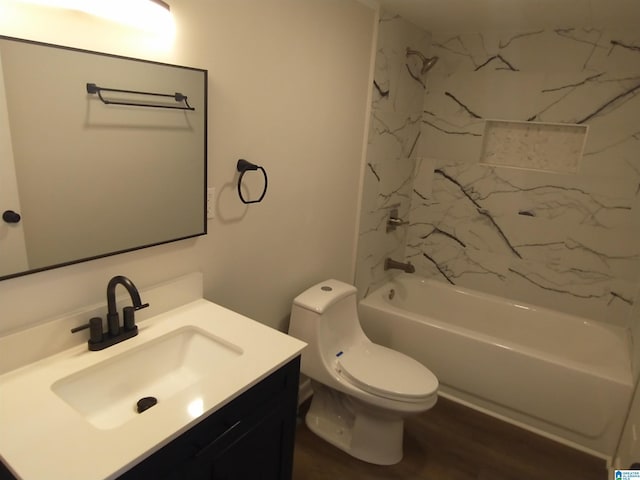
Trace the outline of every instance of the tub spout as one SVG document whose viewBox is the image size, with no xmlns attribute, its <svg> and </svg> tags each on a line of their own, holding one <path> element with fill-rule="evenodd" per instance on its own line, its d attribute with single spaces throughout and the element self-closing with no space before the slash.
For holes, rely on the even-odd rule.
<svg viewBox="0 0 640 480">
<path fill-rule="evenodd" d="M 409 262 L 404 263 L 396 261 L 390 258 L 386 258 L 384 265 L 384 270 L 397 269 L 402 270 L 407 273 L 415 273 L 415 267 Z"/>
</svg>

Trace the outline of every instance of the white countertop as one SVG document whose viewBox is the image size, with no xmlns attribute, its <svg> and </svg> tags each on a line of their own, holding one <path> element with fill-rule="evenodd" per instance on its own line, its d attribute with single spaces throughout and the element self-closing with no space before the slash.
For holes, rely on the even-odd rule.
<svg viewBox="0 0 640 480">
<path fill-rule="evenodd" d="M 200 421 L 297 356 L 305 346 L 303 342 L 204 299 L 200 299 L 138 323 L 139 332 L 137 336 L 101 351 L 90 352 L 85 343 L 0 376 L 0 457 L 15 475 L 22 480 L 60 479 L 73 480 L 112 479 L 123 473 Z M 243 352 L 234 362 L 232 374 L 222 365 L 211 365 L 211 375 L 166 399 L 147 411 L 112 429 L 98 429 L 51 390 L 51 385 L 62 378 L 142 345 L 146 342 L 186 326 L 193 326 L 240 346 Z M 192 401 L 201 399 L 204 414 L 193 417 L 188 408 Z"/>
</svg>

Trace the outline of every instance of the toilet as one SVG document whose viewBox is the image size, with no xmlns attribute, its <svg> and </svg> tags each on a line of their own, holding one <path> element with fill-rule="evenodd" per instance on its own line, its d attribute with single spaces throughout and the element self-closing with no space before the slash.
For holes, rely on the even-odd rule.
<svg viewBox="0 0 640 480">
<path fill-rule="evenodd" d="M 314 393 L 305 421 L 310 430 L 328 442 L 360 460 L 379 465 L 390 465 L 400 462 L 403 454 L 403 426 L 405 417 L 423 412 L 434 406 L 437 400 L 438 380 L 426 367 L 408 356 L 370 341 L 361 328 L 357 312 L 356 287 L 336 280 L 327 280 L 309 288 L 293 300 L 289 334 L 309 344 L 302 353 L 301 372 L 311 379 Z"/>
</svg>

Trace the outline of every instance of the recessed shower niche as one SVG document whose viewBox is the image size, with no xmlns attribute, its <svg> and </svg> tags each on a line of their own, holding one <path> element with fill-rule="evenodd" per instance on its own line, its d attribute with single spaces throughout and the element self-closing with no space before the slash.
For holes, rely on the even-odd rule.
<svg viewBox="0 0 640 480">
<path fill-rule="evenodd" d="M 0 212 L 10 210 L 20 213 L 20 223 L 0 223 L 0 280 L 28 273 L 205 234 L 206 230 L 205 207 L 207 140 L 207 70 L 160 63 L 0 36 L 0 204 Z"/>
<path fill-rule="evenodd" d="M 486 120 L 480 162 L 485 165 L 514 167 L 547 171 L 558 173 L 578 173 L 587 136 L 588 126 L 575 124 Z"/>
</svg>

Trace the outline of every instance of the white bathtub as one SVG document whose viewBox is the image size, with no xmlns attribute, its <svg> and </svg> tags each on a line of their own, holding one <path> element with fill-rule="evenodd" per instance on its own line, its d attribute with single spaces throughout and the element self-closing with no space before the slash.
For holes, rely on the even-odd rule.
<svg viewBox="0 0 640 480">
<path fill-rule="evenodd" d="M 373 341 L 410 355 L 428 367 L 440 379 L 442 395 L 580 449 L 607 458 L 613 455 L 625 418 L 632 391 L 630 340 L 624 329 L 529 305 L 511 302 L 506 299 L 402 273 L 392 281 L 370 294 L 359 303 L 360 319 L 364 330 Z"/>
</svg>

